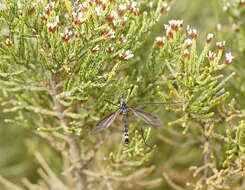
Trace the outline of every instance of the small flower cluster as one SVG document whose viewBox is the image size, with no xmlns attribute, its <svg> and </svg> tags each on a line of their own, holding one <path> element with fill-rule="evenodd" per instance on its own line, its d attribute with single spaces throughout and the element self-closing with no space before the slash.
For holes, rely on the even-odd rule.
<svg viewBox="0 0 245 190">
<path fill-rule="evenodd" d="M 55 1 L 51 1 L 45 6 L 44 10 L 47 15 L 48 15 L 54 10 L 55 6 Z"/>
<path fill-rule="evenodd" d="M 210 51 L 209 50 L 206 56 L 209 62 L 210 62 L 214 61 L 217 56 L 218 55 L 214 52 Z M 228 64 L 232 63 L 232 62 L 234 58 L 231 54 L 230 52 L 225 54 L 225 59 L 224 64 Z M 217 41 L 216 46 L 219 51 L 223 51 L 226 43 L 226 41 L 220 41 L 222 42 L 218 42 Z M 211 42 L 213 39 L 213 34 L 208 34 L 207 39 L 206 37 L 206 42 L 208 43 L 212 43 Z"/>
<path fill-rule="evenodd" d="M 47 26 L 47 30 L 52 34 L 58 32 L 60 37 L 62 41 L 66 42 L 70 42 L 72 39 L 77 38 L 85 37 L 87 36 L 84 32 L 87 24 L 90 19 L 94 19 L 98 20 L 97 16 L 101 22 L 107 26 L 105 27 L 101 27 L 101 31 L 98 31 L 104 39 L 109 41 L 105 50 L 106 53 L 110 54 L 115 51 L 117 46 L 125 44 L 127 41 L 124 34 L 118 35 L 117 31 L 124 28 L 128 24 L 130 20 L 140 16 L 140 12 L 141 8 L 145 6 L 149 8 L 150 4 L 146 4 L 132 0 L 123 2 L 115 6 L 111 6 L 111 0 L 86 0 L 81 2 L 77 1 L 73 4 L 66 6 L 67 14 L 65 14 L 65 21 L 62 16 L 58 16 L 58 7 L 59 5 L 56 1 L 52 0 L 43 6 L 43 10 L 40 17 L 42 22 Z M 123 48 L 119 54 L 118 52 L 118 59 L 122 61 L 126 61 L 134 57 L 134 54 L 128 49 L 123 50 Z M 182 26 L 182 21 L 174 20 L 169 22 L 169 30 L 178 31 Z M 95 54 L 102 49 L 98 43 L 96 46 L 92 47 L 90 51 Z M 163 1 L 162 4 L 161 12 L 165 12 L 169 10 L 169 7 L 167 3 Z M 159 45 L 163 45 L 165 41 L 165 37 L 159 40 Z M 152 10 L 156 7 L 157 3 L 152 3 Z M 110 40 L 114 41 L 115 44 L 113 44 Z M 90 37 L 87 39 L 91 39 L 91 35 Z"/>
<path fill-rule="evenodd" d="M 79 25 L 83 24 L 86 20 L 86 18 L 84 18 L 84 14 L 79 8 L 79 11 L 78 12 L 74 11 L 72 13 L 72 20 L 74 24 L 75 25 Z"/>
<path fill-rule="evenodd" d="M 208 52 L 206 56 L 209 62 L 210 62 L 214 61 L 217 55 L 215 52 L 209 51 Z M 230 64 L 234 58 L 231 54 L 230 52 L 225 54 L 225 59 L 224 64 Z M 223 51 L 226 43 L 226 41 L 220 41 L 222 42 L 218 42 L 217 41 L 216 46 L 219 51 Z M 214 35 L 210 33 L 210 34 L 207 35 L 206 42 L 208 44 L 210 44 L 214 37 Z"/>
<path fill-rule="evenodd" d="M 232 19 L 233 21 L 232 26 L 232 30 L 235 32 L 240 32 L 241 29 L 245 27 L 242 26 L 244 16 L 244 12 L 245 0 L 235 0 L 237 1 L 232 1 L 228 2 L 226 1 L 223 7 L 223 11 L 227 13 Z M 238 21 L 240 20 L 241 22 Z"/>
<path fill-rule="evenodd" d="M 168 39 L 172 39 L 174 34 L 175 33 L 179 31 L 180 30 L 182 30 L 183 26 L 183 20 L 171 20 L 167 23 L 169 23 L 168 25 L 164 25 L 164 27 L 166 31 L 166 38 Z"/>
<path fill-rule="evenodd" d="M 117 10 L 112 10 L 106 18 L 106 20 L 111 26 L 115 28 L 117 26 L 125 26 L 126 22 L 128 21 L 128 17 L 124 15 L 128 12 L 134 15 L 135 16 L 139 16 L 139 11 L 138 2 L 134 1 L 129 4 L 119 4 Z"/>
<path fill-rule="evenodd" d="M 183 27 L 183 21 L 181 20 L 170 20 L 168 23 L 170 24 L 165 24 L 164 27 L 166 31 L 165 34 L 165 36 L 161 37 L 159 37 L 159 36 L 155 38 L 156 42 L 157 45 L 159 46 L 163 46 L 165 43 L 167 38 L 167 40 L 169 40 L 173 38 L 174 34 L 175 33 L 182 29 Z"/>
<path fill-rule="evenodd" d="M 168 39 L 169 40 L 170 40 L 174 38 L 175 34 L 183 29 L 183 20 L 170 20 L 167 25 L 166 23 L 164 26 L 165 30 L 165 36 L 159 37 L 161 36 L 159 36 L 155 38 L 156 44 L 156 45 L 160 46 L 164 46 L 164 45 Z M 186 39 L 185 42 L 186 46 L 189 47 L 192 43 L 192 39 Z"/>
<path fill-rule="evenodd" d="M 228 2 L 223 6 L 223 11 L 227 12 L 231 12 L 231 13 L 235 12 L 234 9 L 240 8 L 244 6 L 245 6 L 245 0 L 237 0 L 232 2 L 230 2 L 232 3 Z"/>
<path fill-rule="evenodd" d="M 169 25 L 165 25 L 166 32 L 166 36 L 160 37 L 159 36 L 155 38 L 156 44 L 156 45 L 160 47 L 164 46 L 167 41 L 173 38 L 174 38 L 175 33 L 183 29 L 183 21 L 181 20 L 171 20 L 167 23 L 169 23 Z M 197 31 L 196 29 L 192 29 L 189 25 L 187 25 L 186 32 L 187 37 L 190 37 L 185 39 L 183 44 L 186 49 L 183 50 L 183 55 L 182 53 L 183 58 L 188 58 L 190 55 L 190 50 L 187 48 L 190 48 L 192 46 L 193 42 L 197 37 Z M 216 53 L 212 51 L 208 51 L 207 55 L 206 56 L 209 62 L 210 62 L 214 61 L 217 56 L 217 54 Z M 225 59 L 224 64 L 230 64 L 234 58 L 231 54 L 230 52 L 225 54 Z M 216 46 L 219 51 L 223 51 L 226 43 L 225 41 L 221 41 L 223 42 L 218 42 L 217 41 Z M 213 42 L 214 34 L 210 33 L 209 33 L 207 36 L 206 40 L 206 44 L 211 44 L 212 40 Z"/>
<path fill-rule="evenodd" d="M 48 20 L 48 17 L 54 9 L 55 7 L 55 1 L 51 1 L 44 7 L 44 11 L 41 17 L 41 19 L 43 22 Z"/>
</svg>

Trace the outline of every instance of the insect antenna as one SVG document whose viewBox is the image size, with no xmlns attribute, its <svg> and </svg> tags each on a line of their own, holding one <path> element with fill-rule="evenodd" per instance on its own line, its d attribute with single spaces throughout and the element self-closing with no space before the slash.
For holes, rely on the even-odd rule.
<svg viewBox="0 0 245 190">
<path fill-rule="evenodd" d="M 185 102 L 145 102 L 147 103 L 143 103 L 137 106 L 138 107 L 151 104 L 180 104 Z"/>
<path fill-rule="evenodd" d="M 104 101 L 115 106 L 120 107 L 120 106 L 106 99 L 104 99 Z"/>
</svg>

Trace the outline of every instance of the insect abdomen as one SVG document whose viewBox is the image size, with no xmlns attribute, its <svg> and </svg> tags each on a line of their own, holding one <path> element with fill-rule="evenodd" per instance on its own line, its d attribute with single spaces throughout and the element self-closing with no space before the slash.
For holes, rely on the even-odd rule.
<svg viewBox="0 0 245 190">
<path fill-rule="evenodd" d="M 125 144 L 129 144 L 129 136 L 127 131 L 125 131 L 124 134 L 124 142 Z"/>
</svg>

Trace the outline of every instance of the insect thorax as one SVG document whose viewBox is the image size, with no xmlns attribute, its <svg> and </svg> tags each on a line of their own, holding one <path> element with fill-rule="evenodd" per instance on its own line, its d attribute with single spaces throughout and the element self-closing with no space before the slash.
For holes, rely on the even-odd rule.
<svg viewBox="0 0 245 190">
<path fill-rule="evenodd" d="M 128 106 L 124 100 L 121 105 L 121 109 L 126 111 L 128 108 Z"/>
</svg>

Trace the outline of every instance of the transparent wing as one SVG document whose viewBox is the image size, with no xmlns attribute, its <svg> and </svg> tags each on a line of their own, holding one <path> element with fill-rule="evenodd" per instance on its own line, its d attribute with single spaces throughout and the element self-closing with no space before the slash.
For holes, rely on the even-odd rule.
<svg viewBox="0 0 245 190">
<path fill-rule="evenodd" d="M 132 110 L 135 115 L 141 119 L 146 123 L 154 126 L 161 127 L 162 125 L 162 123 L 160 119 L 155 116 L 152 115 L 148 113 L 138 110 L 134 108 L 130 108 L 130 110 Z"/>
<path fill-rule="evenodd" d="M 121 112 L 120 108 L 119 110 L 116 111 L 106 116 L 98 122 L 98 123 L 95 127 L 92 133 L 95 134 L 100 132 L 105 129 L 109 127 Z"/>
</svg>

